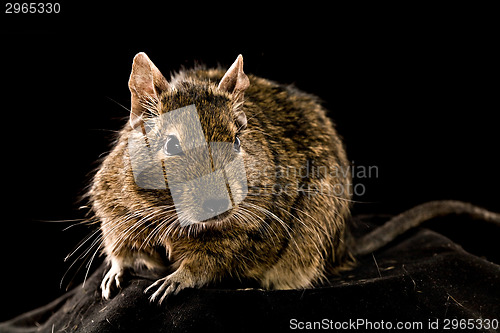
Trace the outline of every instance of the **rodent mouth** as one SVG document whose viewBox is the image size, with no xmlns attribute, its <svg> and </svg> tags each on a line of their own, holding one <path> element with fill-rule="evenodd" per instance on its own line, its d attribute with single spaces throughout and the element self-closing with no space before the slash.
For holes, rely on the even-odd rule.
<svg viewBox="0 0 500 333">
<path fill-rule="evenodd" d="M 229 211 L 225 211 L 225 212 L 205 220 L 198 222 L 201 223 L 206 223 L 221 222 L 226 220 L 231 214 L 231 212 Z"/>
</svg>

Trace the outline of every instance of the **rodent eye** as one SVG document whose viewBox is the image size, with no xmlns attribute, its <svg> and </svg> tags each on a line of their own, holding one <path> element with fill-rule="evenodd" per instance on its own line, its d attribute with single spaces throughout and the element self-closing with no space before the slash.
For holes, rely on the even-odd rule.
<svg viewBox="0 0 500 333">
<path fill-rule="evenodd" d="M 234 149 L 236 152 L 240 152 L 240 148 L 241 144 L 240 140 L 238 136 L 235 137 L 234 145 Z"/>
<path fill-rule="evenodd" d="M 180 143 L 178 139 L 175 135 L 168 135 L 164 146 L 164 150 L 165 154 L 169 156 L 182 155 L 183 153 Z"/>
</svg>

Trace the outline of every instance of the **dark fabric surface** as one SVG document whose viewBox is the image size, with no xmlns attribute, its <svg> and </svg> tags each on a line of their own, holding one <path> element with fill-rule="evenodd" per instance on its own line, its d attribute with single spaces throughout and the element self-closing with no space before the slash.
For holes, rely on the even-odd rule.
<svg viewBox="0 0 500 333">
<path fill-rule="evenodd" d="M 498 239 L 500 232 L 499 227 L 491 227 L 480 221 L 475 221 L 462 217 L 448 218 L 448 226 L 465 225 L 464 230 L 475 230 L 471 235 L 488 235 L 484 242 L 476 242 L 472 247 L 480 253 L 472 254 L 442 234 L 423 227 L 412 231 L 373 254 L 360 259 L 357 268 L 331 280 L 331 285 L 314 289 L 285 291 L 239 290 L 222 287 L 184 290 L 176 296 L 170 297 L 160 306 L 150 303 L 143 291 L 154 279 L 131 277 L 122 291 L 110 301 L 101 300 L 99 286 L 106 267 L 100 267 L 87 281 L 84 288 L 79 286 L 46 306 L 21 315 L 9 321 L 0 324 L 0 332 L 209 332 L 216 331 L 240 332 L 285 331 L 310 325 L 317 321 L 325 328 L 343 323 L 344 327 L 352 330 L 367 331 L 371 325 L 392 325 L 395 329 L 398 322 L 406 323 L 421 322 L 421 331 L 428 331 L 429 323 L 438 323 L 438 331 L 444 330 L 447 319 L 475 320 L 476 326 L 484 319 L 500 319 L 500 268 L 498 261 L 497 245 L 492 246 L 487 239 Z M 383 219 L 374 217 L 356 218 L 357 234 L 363 234 L 368 225 L 379 224 Z M 496 331 L 482 327 L 479 331 Z M 357 322 L 364 318 L 366 323 Z M 356 328 L 353 322 L 360 323 Z"/>
</svg>

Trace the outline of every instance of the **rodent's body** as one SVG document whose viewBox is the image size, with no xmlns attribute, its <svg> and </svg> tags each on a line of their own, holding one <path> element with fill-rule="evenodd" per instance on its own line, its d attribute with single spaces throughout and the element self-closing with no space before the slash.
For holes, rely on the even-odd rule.
<svg viewBox="0 0 500 333">
<path fill-rule="evenodd" d="M 96 217 L 100 220 L 105 254 L 112 265 L 102 284 L 103 296 L 107 299 L 114 284 L 119 286 L 124 270 L 143 264 L 150 268 L 165 267 L 171 273 L 152 286 L 160 286 L 152 298 L 163 297 L 187 287 L 199 287 L 228 278 L 254 280 L 264 289 L 288 289 L 310 287 L 323 280 L 328 272 L 336 271 L 349 264 L 351 258 L 346 243 L 350 201 L 349 191 L 350 179 L 346 174 L 348 164 L 341 140 L 316 98 L 292 88 L 250 75 L 249 86 L 238 81 L 231 84 L 222 83 L 225 71 L 198 69 L 179 73 L 168 84 L 158 78 L 157 70 L 152 63 L 154 90 L 149 90 L 147 111 L 158 114 L 195 104 L 207 142 L 234 142 L 237 135 L 241 141 L 240 156 L 245 164 L 248 192 L 242 202 L 237 204 L 220 219 L 214 218 L 207 222 L 193 222 L 183 226 L 177 218 L 169 190 L 138 188 L 132 174 L 130 158 L 127 148 L 130 136 L 140 127 L 127 125 L 121 132 L 114 148 L 104 160 L 94 179 L 90 197 Z M 190 156 L 164 159 L 165 169 Z M 235 63 L 238 79 L 247 77 L 242 71 L 242 61 L 240 56 Z M 193 215 L 198 208 L 196 203 L 189 203 L 187 216 Z M 131 78 L 131 91 L 140 97 L 140 88 L 133 85 L 134 68 Z M 242 111 L 246 116 L 243 127 L 238 119 Z M 321 172 L 310 172 L 313 163 Z M 188 203 L 190 192 L 186 191 L 183 198 Z M 138 116 L 133 105 L 131 117 Z M 178 133 L 181 145 L 184 133 Z M 335 188 L 343 191 L 331 191 Z"/>
</svg>

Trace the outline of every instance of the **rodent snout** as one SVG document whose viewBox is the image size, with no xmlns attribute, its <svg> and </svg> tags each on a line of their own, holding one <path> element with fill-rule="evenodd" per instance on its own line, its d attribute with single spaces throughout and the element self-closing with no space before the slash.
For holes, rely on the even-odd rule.
<svg viewBox="0 0 500 333">
<path fill-rule="evenodd" d="M 208 199 L 203 202 L 202 207 L 205 213 L 212 215 L 218 215 L 228 210 L 230 204 L 229 200 L 228 200 L 224 198 L 222 199 Z"/>
</svg>

